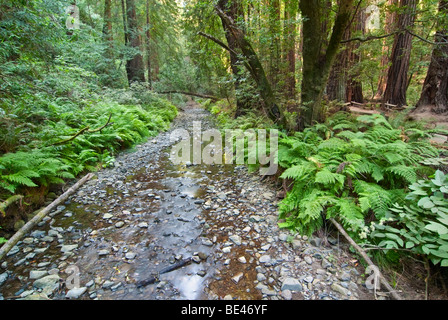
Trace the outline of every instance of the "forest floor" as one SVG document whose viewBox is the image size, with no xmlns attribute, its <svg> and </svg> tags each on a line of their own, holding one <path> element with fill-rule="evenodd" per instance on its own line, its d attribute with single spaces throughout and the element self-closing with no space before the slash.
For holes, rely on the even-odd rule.
<svg viewBox="0 0 448 320">
<path fill-rule="evenodd" d="M 139 146 L 134 151 L 121 154 L 116 160 L 114 167 L 102 170 L 65 203 L 57 208 L 13 248 L 0 268 L 0 299 L 93 299 L 138 300 L 214 299 L 328 300 L 387 299 L 387 294 L 366 289 L 364 270 L 357 256 L 351 253 L 343 238 L 336 233 L 318 237 L 292 236 L 288 231 L 278 228 L 277 193 L 281 187 L 275 181 L 261 178 L 257 172 L 249 173 L 246 167 L 237 165 L 173 164 L 168 157 L 174 144 L 170 135 L 175 129 L 185 129 L 191 132 L 193 121 L 200 121 L 203 130 L 215 127 L 211 115 L 194 103 L 190 103 L 179 113 L 170 130 Z M 391 272 L 404 299 L 425 299 L 425 270 L 418 265 L 404 263 L 402 273 Z M 187 258 L 193 261 L 171 272 L 158 274 L 164 268 L 178 264 Z M 446 299 L 443 290 L 437 291 L 430 286 L 429 299 Z M 156 283 L 138 287 L 138 282 L 156 276 Z M 431 279 L 438 280 L 435 273 Z"/>
</svg>

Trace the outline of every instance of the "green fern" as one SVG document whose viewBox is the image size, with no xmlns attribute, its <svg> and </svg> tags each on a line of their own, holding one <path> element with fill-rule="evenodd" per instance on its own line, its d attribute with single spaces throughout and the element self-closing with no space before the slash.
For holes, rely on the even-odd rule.
<svg viewBox="0 0 448 320">
<path fill-rule="evenodd" d="M 280 178 L 294 180 L 294 185 L 280 205 L 280 217 L 285 220 L 279 225 L 304 232 L 311 233 L 321 226 L 325 217 L 335 217 L 357 237 L 356 231 L 362 230 L 365 217 L 374 215 L 378 219 L 385 217 L 391 205 L 402 198 L 407 185 L 416 181 L 421 173 L 430 174 L 434 172 L 432 168 L 420 165 L 426 157 L 438 158 L 439 152 L 425 140 L 426 134 L 414 135 L 412 141 L 404 142 L 401 130 L 393 128 L 382 115 L 362 116 L 350 122 L 346 115 L 337 115 L 326 124 L 308 128 L 303 132 L 279 139 L 279 163 L 285 170 Z"/>
</svg>

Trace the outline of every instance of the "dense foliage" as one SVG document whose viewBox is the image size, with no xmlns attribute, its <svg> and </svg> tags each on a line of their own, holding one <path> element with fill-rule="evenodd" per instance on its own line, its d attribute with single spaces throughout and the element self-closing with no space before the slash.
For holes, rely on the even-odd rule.
<svg viewBox="0 0 448 320">
<path fill-rule="evenodd" d="M 66 34 L 64 9 L 68 2 L 40 1 L 32 4 L 13 2 L 1 3 L 0 34 L 2 45 L 0 49 L 0 148 L 0 203 L 15 194 L 25 195 L 21 206 L 39 204 L 52 185 L 62 184 L 86 171 L 96 170 L 113 164 L 115 155 L 124 148 L 129 148 L 166 129 L 177 113 L 177 109 L 172 103 L 148 89 L 147 84 L 126 85 L 123 71 L 118 63 L 116 68 L 107 69 L 108 60 L 104 58 L 107 45 L 102 41 L 101 32 L 86 24 L 74 34 Z"/>
</svg>

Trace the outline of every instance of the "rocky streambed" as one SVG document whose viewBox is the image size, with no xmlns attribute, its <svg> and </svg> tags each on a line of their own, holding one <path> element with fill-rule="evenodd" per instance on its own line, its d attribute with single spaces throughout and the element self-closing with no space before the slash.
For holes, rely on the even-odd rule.
<svg viewBox="0 0 448 320">
<path fill-rule="evenodd" d="M 12 249 L 0 266 L 0 299 L 112 299 L 116 300 L 137 299 L 165 300 L 184 299 L 300 299 L 370 299 L 374 297 L 365 287 L 365 278 L 358 267 L 358 261 L 348 253 L 346 245 L 336 237 L 323 240 L 317 237 L 293 236 L 286 230 L 278 229 L 277 187 L 266 179 L 262 181 L 259 175 L 249 173 L 245 166 L 229 165 L 175 165 L 169 160 L 171 131 L 180 128 L 191 130 L 193 121 L 201 121 L 204 129 L 214 127 L 210 114 L 192 103 L 177 117 L 170 130 L 139 146 L 132 152 L 120 154 L 113 167 L 101 171 L 65 203 L 52 212 L 29 234 Z M 143 286 L 137 285 L 141 280 L 155 278 L 154 283 Z M 163 274 L 167 267 L 183 265 Z"/>
</svg>

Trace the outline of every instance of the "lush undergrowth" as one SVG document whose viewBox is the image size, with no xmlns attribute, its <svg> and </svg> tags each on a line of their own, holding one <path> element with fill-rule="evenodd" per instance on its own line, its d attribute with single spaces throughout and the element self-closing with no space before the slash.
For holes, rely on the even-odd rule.
<svg viewBox="0 0 448 320">
<path fill-rule="evenodd" d="M 356 241 L 371 252 L 380 253 L 390 261 L 396 260 L 401 256 L 410 255 L 448 267 L 448 180 L 443 172 L 447 164 L 445 151 L 431 144 L 430 139 L 435 130 L 425 130 L 423 123 L 405 121 L 403 114 L 387 119 L 381 115 L 357 116 L 341 112 L 329 118 L 326 122 L 289 135 L 280 131 L 278 161 L 281 171 L 280 179 L 289 190 L 279 205 L 280 219 L 279 225 L 294 232 L 310 235 L 322 228 L 331 217 L 339 221 Z M 222 101 L 216 104 L 205 103 L 206 108 L 216 115 L 221 128 L 258 129 L 275 128 L 271 123 L 251 114 L 233 120 L 234 109 Z"/>
<path fill-rule="evenodd" d="M 21 208 L 40 203 L 52 185 L 64 183 L 65 179 L 71 179 L 86 171 L 94 171 L 113 164 L 115 155 L 120 151 L 143 141 L 147 138 L 167 129 L 170 123 L 177 114 L 177 108 L 168 101 L 152 93 L 143 85 L 135 85 L 128 89 L 100 89 L 95 80 L 95 75 L 79 68 L 61 63 L 48 71 L 33 64 L 33 70 L 38 69 L 40 76 L 30 76 L 23 81 L 22 74 L 16 72 L 9 79 L 7 90 L 10 94 L 2 97 L 0 104 L 0 200 L 5 200 L 14 195 L 20 194 L 25 197 L 21 200 Z M 5 216 L 5 207 L 1 214 Z"/>
</svg>

